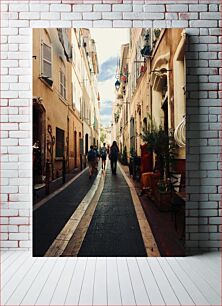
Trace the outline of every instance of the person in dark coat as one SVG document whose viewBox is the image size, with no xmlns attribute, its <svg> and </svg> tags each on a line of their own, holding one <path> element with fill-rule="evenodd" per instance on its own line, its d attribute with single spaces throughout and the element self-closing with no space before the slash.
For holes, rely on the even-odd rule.
<svg viewBox="0 0 222 306">
<path fill-rule="evenodd" d="M 119 150 L 118 146 L 116 142 L 117 141 L 113 141 L 113 143 L 110 149 L 110 158 L 111 166 L 112 174 L 116 175 L 117 162 Z"/>
</svg>

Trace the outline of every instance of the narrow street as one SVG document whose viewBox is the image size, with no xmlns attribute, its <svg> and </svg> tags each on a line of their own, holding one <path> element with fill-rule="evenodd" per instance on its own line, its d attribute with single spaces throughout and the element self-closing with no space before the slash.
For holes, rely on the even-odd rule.
<svg viewBox="0 0 222 306">
<path fill-rule="evenodd" d="M 104 181 L 104 185 L 96 205 L 94 213 L 88 213 L 91 220 L 89 220 L 87 229 L 84 218 L 90 208 L 90 203 L 82 218 L 84 223 L 83 227 L 85 231 L 79 243 L 76 232 L 83 231 L 77 227 L 72 236 L 71 239 L 67 238 L 67 245 L 65 250 L 61 256 L 136 256 L 147 256 L 145 247 L 129 187 L 118 166 L 116 177 L 111 172 L 110 165 L 108 162 L 106 171 L 102 171 Z M 86 171 L 59 194 L 52 198 L 34 212 L 34 256 L 44 256 L 49 247 L 53 253 L 53 242 L 61 231 L 86 194 L 91 191 L 90 190 L 96 178 L 89 180 L 87 171 Z M 80 250 L 76 253 L 76 248 Z"/>
</svg>

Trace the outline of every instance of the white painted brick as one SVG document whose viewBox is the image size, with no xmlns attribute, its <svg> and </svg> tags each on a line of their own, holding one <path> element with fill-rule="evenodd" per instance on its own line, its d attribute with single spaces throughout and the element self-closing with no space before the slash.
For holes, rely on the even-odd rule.
<svg viewBox="0 0 222 306">
<path fill-rule="evenodd" d="M 221 35 L 222 31 L 221 28 L 211 28 L 210 30 L 209 28 L 210 35 L 217 35 L 217 36 Z"/>
<path fill-rule="evenodd" d="M 1 124 L 2 123 L 9 122 L 9 118 L 8 115 L 5 115 L 1 114 L 0 119 Z"/>
<path fill-rule="evenodd" d="M 92 4 L 77 4 L 73 6 L 73 11 L 80 12 L 91 12 L 93 7 Z"/>
<path fill-rule="evenodd" d="M 171 5 L 166 5 L 166 11 L 169 12 L 187 12 L 188 10 L 188 5 L 183 4 L 179 5 L 175 4 L 175 5 L 173 4 Z"/>
<path fill-rule="evenodd" d="M 27 153 L 29 152 L 28 148 L 25 147 L 13 146 L 8 148 L 8 152 L 12 154 Z"/>
<path fill-rule="evenodd" d="M 20 44 L 19 45 L 19 50 L 22 51 L 31 51 L 31 45 L 26 43 L 22 43 Z M 44 22 L 43 20 L 42 22 Z"/>
<path fill-rule="evenodd" d="M 39 19 L 44 20 L 56 20 L 60 19 L 60 13 L 58 12 L 44 12 L 42 13 L 41 14 L 41 18 Z"/>
<path fill-rule="evenodd" d="M 1 225 L 0 227 L 0 231 L 3 232 L 18 232 L 18 228 L 20 227 L 17 226 L 5 225 Z"/>
<path fill-rule="evenodd" d="M 28 4 L 24 4 L 20 3 L 22 4 L 9 4 L 9 11 L 13 12 L 14 11 L 19 12 L 23 11 L 27 11 L 29 10 L 29 6 Z"/>
<path fill-rule="evenodd" d="M 139 4 L 135 4 L 134 6 L 133 4 L 133 11 L 136 12 L 142 12 L 143 10 L 143 5 Z"/>
<path fill-rule="evenodd" d="M 13 35 L 9 36 L 8 41 L 10 45 L 10 43 L 14 44 L 18 43 L 20 44 L 27 43 L 27 41 L 25 41 L 23 36 L 20 35 L 16 36 L 11 36 Z"/>
<path fill-rule="evenodd" d="M 8 225 L 9 219 L 8 217 L 0 217 L 0 224 L 3 225 Z M 7 201 L 8 196 L 6 195 L 1 195 L 1 199 L 2 203 L 3 201 Z"/>
<path fill-rule="evenodd" d="M 50 7 L 50 11 L 61 12 L 70 12 L 71 10 L 71 5 L 67 4 L 51 4 Z"/>
<path fill-rule="evenodd" d="M 30 155 L 28 154 L 22 154 L 20 155 L 19 156 L 19 161 L 31 161 L 32 160 Z"/>
<path fill-rule="evenodd" d="M 3 139 L 2 141 L 2 145 L 5 146 L 17 146 L 18 144 L 18 140 L 17 139 L 13 139 L 7 138 L 9 139 Z M 4 169 L 3 165 L 2 168 L 3 169 Z M 17 168 L 12 168 L 15 169 Z M 9 165 L 8 166 L 9 168 Z"/>
<path fill-rule="evenodd" d="M 48 12 L 49 10 L 49 4 L 41 3 L 40 4 L 36 3 L 31 3 L 33 4 L 29 4 L 29 9 L 30 11 L 39 12 Z"/>
<path fill-rule="evenodd" d="M 188 21 L 186 20 L 173 20 L 172 23 L 172 27 L 179 28 L 184 28 L 188 27 Z"/>
<path fill-rule="evenodd" d="M 2 125 L 1 126 L 1 130 L 10 130 L 8 131 L 13 130 L 18 130 L 18 123 L 6 123 Z"/>
<path fill-rule="evenodd" d="M 30 171 L 26 170 L 19 170 L 19 177 L 24 178 L 30 178 Z M 25 196 L 24 194 L 23 200 L 25 200 Z M 24 146 L 23 148 L 25 148 Z"/>
<path fill-rule="evenodd" d="M 18 51 L 18 44 L 9 44 L 8 47 L 9 47 L 9 51 Z"/>
<path fill-rule="evenodd" d="M 1 31 L 1 35 L 18 35 L 18 28 L 2 28 Z"/>
<path fill-rule="evenodd" d="M 2 20 L 6 20 L 4 19 L 9 20 L 14 19 L 18 19 L 18 13 L 14 12 L 8 12 L 6 13 L 2 13 L 1 16 Z"/>
<path fill-rule="evenodd" d="M 1 240 L 5 241 L 3 240 L 9 240 L 9 234 L 7 233 L 1 233 Z"/>
<path fill-rule="evenodd" d="M 38 12 L 21 12 L 23 13 L 19 13 L 19 19 L 29 19 L 27 20 L 32 19 L 40 19 L 40 13 Z"/>
<path fill-rule="evenodd" d="M 9 27 L 25 27 L 25 28 L 29 27 L 29 20 L 9 20 Z"/>
<path fill-rule="evenodd" d="M 28 240 L 28 234 L 26 233 L 13 233 L 9 234 L 9 240 Z"/>
<path fill-rule="evenodd" d="M 105 12 L 107 13 L 102 13 L 102 19 L 108 19 L 112 20 L 117 19 L 122 19 L 122 13 L 120 12 Z"/>
<path fill-rule="evenodd" d="M 119 28 L 123 27 L 127 27 L 125 28 L 130 27 L 132 27 L 132 21 L 130 20 L 114 20 L 113 23 L 113 27 L 118 27 L 116 28 L 121 27 Z"/>
<path fill-rule="evenodd" d="M 208 10 L 207 4 L 189 4 L 189 11 L 193 11 L 197 12 L 206 11 Z"/>
<path fill-rule="evenodd" d="M 30 228 L 27 226 L 19 226 L 19 232 L 24 233 L 30 232 Z"/>
<path fill-rule="evenodd" d="M 8 99 L 13 98 L 18 98 L 18 92 L 12 91 L 6 90 L 8 91 L 2 91 L 1 96 L 3 98 L 10 98 Z"/>
<path fill-rule="evenodd" d="M 30 184 L 30 179 L 26 178 L 9 178 L 9 181 L 11 185 L 14 185 L 25 186 Z M 23 207 L 19 207 L 19 203 L 16 203 L 14 204 L 18 206 L 15 206 L 19 209 L 20 208 L 24 208 L 25 204 L 24 202 L 22 206 Z M 10 207 L 12 204 L 13 203 L 10 203 Z"/>
<path fill-rule="evenodd" d="M 93 21 L 93 27 L 100 28 L 100 27 L 103 28 L 111 28 L 112 26 L 112 21 L 110 20 L 97 20 Z"/>
<path fill-rule="evenodd" d="M 8 106 L 8 99 L 3 99 L 2 97 L 1 101 L 1 105 L 2 107 L 7 106 Z M 3 76 L 2 75 L 2 77 L 3 77 Z"/>
<path fill-rule="evenodd" d="M 164 5 L 160 5 L 156 4 L 158 5 L 145 5 L 143 6 L 144 10 L 144 12 L 165 12 L 165 9 Z"/>
<path fill-rule="evenodd" d="M 15 84 L 14 83 L 10 84 L 10 90 L 14 91 L 25 90 L 30 90 L 30 84 L 26 83 L 19 83 Z"/>
<path fill-rule="evenodd" d="M 216 67 L 220 68 L 221 66 L 221 61 L 219 60 L 209 60 L 209 66 L 212 67 Z M 215 72 L 214 74 L 216 74 Z"/>
<path fill-rule="evenodd" d="M 2 241 L 1 244 L 1 248 L 13 248 L 11 247 L 17 248 L 18 246 L 18 241 Z"/>
<path fill-rule="evenodd" d="M 93 22 L 88 20 L 86 21 L 87 20 L 83 21 L 81 20 L 79 21 L 73 21 L 72 23 L 72 27 L 76 27 L 79 28 L 83 27 L 84 28 L 92 28 L 93 24 Z"/>
<path fill-rule="evenodd" d="M 209 11 L 214 11 L 215 12 L 219 10 L 220 9 L 218 4 L 209 4 Z"/>
<path fill-rule="evenodd" d="M 1 139 L 6 138 L 8 138 L 9 133 L 7 132 L 9 131 L 1 131 Z"/>
<path fill-rule="evenodd" d="M 88 13 L 83 13 L 83 19 L 90 20 L 94 20 L 101 19 L 102 17 L 102 13 L 100 12 L 86 12 Z"/>
<path fill-rule="evenodd" d="M 132 19 L 130 20 L 137 19 L 142 19 L 140 20 L 146 19 L 155 20 L 160 19 L 164 19 L 164 14 L 162 13 L 145 13 L 129 12 L 123 12 L 123 19 Z"/>
<path fill-rule="evenodd" d="M 7 12 L 8 10 L 8 4 L 3 3 L 5 4 L 1 3 L 1 12 Z"/>
<path fill-rule="evenodd" d="M 12 122 L 28 122 L 29 120 L 29 116 L 25 115 L 10 115 L 9 117 L 9 121 Z"/>
<path fill-rule="evenodd" d="M 28 28 L 19 28 L 19 35 L 22 35 L 25 36 L 23 35 L 30 36 L 32 32 L 32 29 Z"/>
<path fill-rule="evenodd" d="M 143 26 L 143 21 L 141 20 L 134 20 L 133 23 L 133 27 L 136 28 L 142 28 Z"/>
<path fill-rule="evenodd" d="M 111 5 L 109 4 L 94 4 L 93 9 L 95 12 L 106 12 L 111 11 Z"/>
<path fill-rule="evenodd" d="M 217 27 L 217 21 L 215 20 L 193 20 L 189 21 L 190 28 L 191 27 L 198 27 L 202 28 L 201 27 L 205 28 L 206 27 L 208 28 Z"/>
<path fill-rule="evenodd" d="M 221 81 L 221 76 L 219 75 L 217 76 L 209 76 L 209 81 L 212 82 L 216 82 L 220 83 Z M 219 111 L 218 112 L 219 114 Z"/>
<path fill-rule="evenodd" d="M 170 20 L 177 20 L 178 18 L 178 13 L 166 13 L 165 15 L 165 19 Z"/>
<path fill-rule="evenodd" d="M 72 23 L 70 23 L 72 22 L 67 20 L 65 21 L 56 21 L 52 20 L 54 21 L 50 21 L 50 27 L 57 28 L 55 27 L 66 28 L 70 28 Z"/>
<path fill-rule="evenodd" d="M 201 12 L 200 15 L 200 19 L 204 19 L 207 20 L 211 19 L 216 20 L 216 19 L 220 20 L 221 16 L 221 13 L 217 12 L 219 13 L 215 12 Z"/>
<path fill-rule="evenodd" d="M 31 99 L 32 98 L 32 94 L 31 91 L 19 91 L 19 98 L 30 98 Z"/>
<path fill-rule="evenodd" d="M 49 27 L 50 23 L 48 20 L 31 20 L 30 23 L 30 27 L 35 28 L 42 28 L 46 27 L 45 28 Z"/>
<path fill-rule="evenodd" d="M 179 19 L 184 20 L 198 19 L 198 13 L 191 13 L 185 12 L 187 13 L 179 13 Z"/>
<path fill-rule="evenodd" d="M 20 209 L 19 212 L 19 216 L 22 217 L 29 217 L 30 215 L 30 210 L 28 209 Z M 30 192 L 29 190 L 28 192 Z"/>
<path fill-rule="evenodd" d="M 1 81 L 1 82 L 12 83 L 18 82 L 18 76 L 12 76 L 8 75 L 10 76 L 2 76 Z"/>
<path fill-rule="evenodd" d="M 1 26 L 4 27 L 9 27 L 9 20 L 3 20 L 2 18 L 1 22 Z M 2 40 L 2 39 L 1 38 L 1 40 Z"/>
<path fill-rule="evenodd" d="M 15 210 L 11 209 L 1 209 L 1 216 L 6 217 L 14 217 L 18 216 L 18 210 L 14 209 Z M 18 187 L 16 186 L 4 186 L 2 187 L 4 191 L 5 189 L 6 191 L 11 189 L 11 191 L 5 192 L 2 193 L 12 193 L 10 192 L 14 193 L 18 192 Z M 17 191 L 15 191 L 16 189 L 17 187 Z"/>
<path fill-rule="evenodd" d="M 73 12 L 74 13 L 61 13 L 61 20 L 80 20 L 82 19 L 82 15 L 81 13 L 77 13 Z"/>
<path fill-rule="evenodd" d="M 212 224 L 221 225 L 221 217 L 210 217 L 209 220 L 209 224 Z"/>
<path fill-rule="evenodd" d="M 130 4 L 113 4 L 112 7 L 112 11 L 115 12 L 128 12 L 132 11 L 132 5 Z"/>
<path fill-rule="evenodd" d="M 8 178 L 18 177 L 18 171 L 12 170 L 2 170 L 1 173 L 1 177 L 7 177 L 5 178 L 9 177 Z"/>
<path fill-rule="evenodd" d="M 29 100 L 25 99 L 10 99 L 9 102 L 9 106 L 28 106 L 30 105 Z"/>
<path fill-rule="evenodd" d="M 19 145 L 22 146 L 29 146 L 30 144 L 30 140 L 28 139 L 19 139 Z"/>
<path fill-rule="evenodd" d="M 170 20 L 157 20 L 153 21 L 153 25 L 154 29 L 155 27 L 164 28 L 171 28 L 172 26 L 172 21 Z"/>
<path fill-rule="evenodd" d="M 16 75 L 30 75 L 31 71 L 31 68 L 10 68 L 9 70 L 9 74 Z"/>
<path fill-rule="evenodd" d="M 6 67 L 18 67 L 18 61 L 16 60 L 1 60 L 1 65 L 3 68 Z"/>
<path fill-rule="evenodd" d="M 16 155 L 8 155 L 10 163 L 11 162 L 18 162 L 18 156 Z"/>
<path fill-rule="evenodd" d="M 28 249 L 32 247 L 31 241 L 19 241 L 19 248 L 28 248 Z"/>
</svg>

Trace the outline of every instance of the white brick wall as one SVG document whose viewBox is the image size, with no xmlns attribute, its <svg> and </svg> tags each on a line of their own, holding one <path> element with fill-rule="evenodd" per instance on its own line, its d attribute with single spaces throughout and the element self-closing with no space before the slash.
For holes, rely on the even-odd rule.
<svg viewBox="0 0 222 306">
<path fill-rule="evenodd" d="M 30 110 L 32 105 L 31 98 L 31 32 L 30 27 L 147 27 L 186 27 L 188 35 L 187 52 L 187 148 L 187 183 L 188 199 L 186 209 L 186 242 L 187 250 L 193 251 L 197 249 L 212 250 L 220 248 L 221 244 L 221 210 L 219 209 L 221 197 L 221 169 L 219 141 L 221 124 L 221 77 L 221 32 L 219 21 L 221 17 L 221 5 L 220 0 L 165 1 L 159 0 L 76 0 L 72 1 L 62 0 L 56 1 L 20 0 L 19 4 L 8 0 L 1 2 L 2 19 L 1 52 L 1 104 L 2 108 L 1 117 L 1 150 L 2 156 L 1 187 L 1 248 L 31 248 L 30 236 L 31 230 L 30 222 L 31 208 L 30 197 L 31 187 L 31 132 Z"/>
</svg>

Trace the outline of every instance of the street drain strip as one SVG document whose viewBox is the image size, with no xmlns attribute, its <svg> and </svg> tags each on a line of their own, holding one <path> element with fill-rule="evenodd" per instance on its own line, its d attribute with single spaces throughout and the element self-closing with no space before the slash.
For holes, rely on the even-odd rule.
<svg viewBox="0 0 222 306">
<path fill-rule="evenodd" d="M 100 183 L 101 177 L 102 179 L 103 174 L 102 170 L 100 170 L 91 188 L 84 198 L 83 199 L 75 211 L 56 238 L 47 251 L 44 255 L 44 257 L 58 257 L 62 255 L 68 244 L 70 240 L 73 236 L 84 215 L 93 199 Z"/>
</svg>

